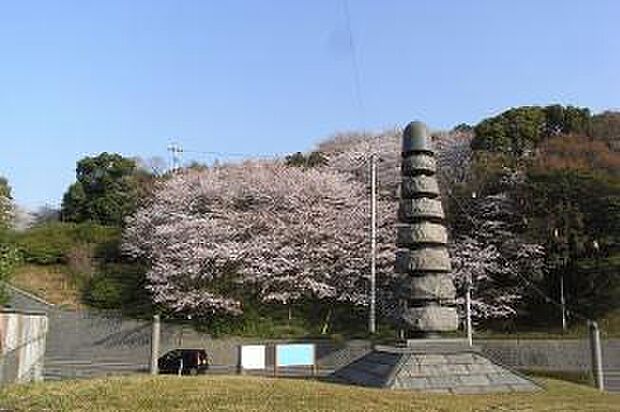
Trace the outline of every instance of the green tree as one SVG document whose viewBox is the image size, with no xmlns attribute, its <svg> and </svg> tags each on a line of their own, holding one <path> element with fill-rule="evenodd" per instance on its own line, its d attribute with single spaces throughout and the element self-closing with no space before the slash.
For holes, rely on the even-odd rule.
<svg viewBox="0 0 620 412">
<path fill-rule="evenodd" d="M 620 151 L 620 111 L 607 111 L 592 117 L 591 133 L 594 138 L 599 139 L 607 143 L 610 148 L 615 151 Z"/>
<path fill-rule="evenodd" d="M 461 123 L 453 127 L 452 131 L 455 132 L 468 133 L 472 131 L 473 131 L 473 126 L 470 125 L 466 123 Z"/>
<path fill-rule="evenodd" d="M 564 169 L 560 170 L 530 170 L 527 177 L 527 195 L 524 199 L 530 220 L 530 229 L 534 237 L 544 244 L 547 252 L 548 274 L 542 283 L 549 295 L 557 297 L 559 276 L 564 276 L 569 307 L 591 316 L 599 316 L 620 306 L 620 279 L 618 275 L 620 268 L 620 183 L 617 178 L 601 173 Z"/>
<path fill-rule="evenodd" d="M 3 305 L 7 303 L 9 299 L 5 286 L 5 282 L 9 279 L 13 271 L 13 270 L 20 260 L 18 251 L 10 244 L 0 239 L 0 305 Z"/>
<path fill-rule="evenodd" d="M 2 196 L 10 198 L 11 196 L 11 189 L 6 178 L 0 176 L 0 196 Z"/>
<path fill-rule="evenodd" d="M 581 133 L 588 134 L 590 130 L 590 114 L 589 109 L 570 106 L 552 105 L 546 107 L 538 106 L 524 106 L 510 109 L 496 116 L 482 120 L 474 129 L 475 135 L 471 146 L 475 150 L 484 150 L 520 156 L 535 149 L 544 139 L 561 134 L 574 133 Z"/>
<path fill-rule="evenodd" d="M 80 182 L 75 182 L 69 186 L 68 191 L 64 194 L 62 203 L 61 214 L 62 220 L 73 222 L 82 222 L 88 220 L 87 211 L 87 199 L 83 184 Z"/>
<path fill-rule="evenodd" d="M 12 214 L 12 206 L 11 189 L 6 179 L 0 176 L 0 305 L 6 304 L 9 298 L 6 292 L 5 283 L 9 278 L 15 266 L 19 260 L 19 256 L 18 252 L 11 244 L 8 239 L 8 230 L 11 224 Z"/>
<path fill-rule="evenodd" d="M 11 189 L 6 178 L 0 176 L 0 232 L 5 231 L 10 226 L 12 206 L 11 199 L 12 201 L 11 193 Z"/>
<path fill-rule="evenodd" d="M 63 221 L 81 222 L 90 221 L 105 225 L 120 226 L 126 216 L 135 211 L 138 199 L 138 175 L 136 163 L 133 159 L 127 158 L 117 154 L 104 153 L 94 157 L 85 157 L 77 163 L 76 175 L 77 181 L 69 187 L 63 198 L 61 213 Z"/>
<path fill-rule="evenodd" d="M 290 166 L 304 167 L 309 168 L 325 165 L 327 164 L 327 159 L 320 151 L 314 151 L 305 156 L 302 152 L 297 152 L 291 155 L 286 156 L 285 163 Z"/>
</svg>

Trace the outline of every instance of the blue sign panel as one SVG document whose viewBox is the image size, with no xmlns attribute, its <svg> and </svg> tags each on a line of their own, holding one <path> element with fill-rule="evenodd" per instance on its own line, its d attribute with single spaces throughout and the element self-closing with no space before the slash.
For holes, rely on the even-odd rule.
<svg viewBox="0 0 620 412">
<path fill-rule="evenodd" d="M 312 366 L 315 362 L 315 344 L 280 344 L 276 346 L 276 354 L 277 366 L 305 366 L 303 365 Z"/>
</svg>

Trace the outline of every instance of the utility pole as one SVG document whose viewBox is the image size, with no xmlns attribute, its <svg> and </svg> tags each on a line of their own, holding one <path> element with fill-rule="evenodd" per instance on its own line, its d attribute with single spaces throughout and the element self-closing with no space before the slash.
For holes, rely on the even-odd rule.
<svg viewBox="0 0 620 412">
<path fill-rule="evenodd" d="M 595 321 L 588 320 L 588 324 L 590 337 L 591 361 L 593 375 L 595 380 L 596 386 L 599 391 L 604 391 L 604 378 L 603 371 L 602 354 L 600 338 L 600 331 L 597 322 Z"/>
<path fill-rule="evenodd" d="M 568 256 L 563 254 L 565 248 L 561 247 L 559 250 L 562 254 L 560 257 L 560 263 L 561 267 L 560 282 L 559 289 L 560 287 L 560 307 L 561 311 L 562 331 L 565 332 L 567 328 L 566 304 L 565 300 L 564 283 L 564 273 L 566 269 Z M 553 231 L 553 235 L 558 245 L 561 240 L 560 237 L 560 233 L 557 227 Z"/>
<path fill-rule="evenodd" d="M 171 171 L 173 172 L 179 169 L 181 165 L 181 156 L 183 152 L 183 150 L 181 146 L 174 142 L 173 141 L 168 148 L 169 153 L 170 151 L 171 159 Z"/>
<path fill-rule="evenodd" d="M 158 372 L 158 359 L 160 348 L 160 315 L 154 315 L 153 318 L 152 328 L 151 347 L 150 375 L 156 375 Z"/>
<path fill-rule="evenodd" d="M 377 156 L 373 153 L 370 158 L 371 190 L 371 206 L 370 210 L 371 216 L 371 262 L 370 285 L 370 300 L 369 323 L 369 332 L 373 335 L 376 331 L 376 180 L 377 176 L 376 165 Z"/>
<path fill-rule="evenodd" d="M 466 329 L 468 344 L 471 348 L 473 345 L 473 332 L 472 323 L 471 300 L 471 293 L 473 286 L 473 281 L 471 273 L 467 275 L 466 282 L 466 289 L 465 293 L 466 305 Z M 478 194 L 474 191 L 470 194 L 472 199 L 476 199 Z"/>
<path fill-rule="evenodd" d="M 472 282 L 471 275 L 467 275 L 466 292 L 466 330 L 467 334 L 468 344 L 471 348 L 473 345 L 473 338 L 472 321 L 471 302 L 471 298 Z"/>
<path fill-rule="evenodd" d="M 560 277 L 560 300 L 562 315 L 562 328 L 563 332 L 565 332 L 567 328 L 566 306 L 565 300 L 564 287 L 564 275 L 563 273 Z"/>
</svg>

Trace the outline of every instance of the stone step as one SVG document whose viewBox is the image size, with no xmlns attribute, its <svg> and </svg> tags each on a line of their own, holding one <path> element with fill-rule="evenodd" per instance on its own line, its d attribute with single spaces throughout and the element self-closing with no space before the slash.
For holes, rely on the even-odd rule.
<svg viewBox="0 0 620 412">
<path fill-rule="evenodd" d="M 536 383 L 516 372 L 494 363 L 477 352 L 468 350 L 456 353 L 453 342 L 446 342 L 445 354 L 438 350 L 439 343 L 434 341 L 432 343 L 436 353 L 422 353 L 419 348 L 403 347 L 376 347 L 374 351 L 358 359 L 333 373 L 330 378 L 338 382 L 374 387 L 449 393 L 482 393 L 536 391 L 540 389 Z"/>
</svg>

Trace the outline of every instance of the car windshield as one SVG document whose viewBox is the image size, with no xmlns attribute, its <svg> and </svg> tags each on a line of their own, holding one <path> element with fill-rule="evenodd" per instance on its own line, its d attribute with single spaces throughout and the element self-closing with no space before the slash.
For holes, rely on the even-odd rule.
<svg viewBox="0 0 620 412">
<path fill-rule="evenodd" d="M 167 353 L 162 357 L 167 360 L 171 360 L 176 358 L 179 356 L 179 352 L 175 350 L 174 350 Z"/>
</svg>

